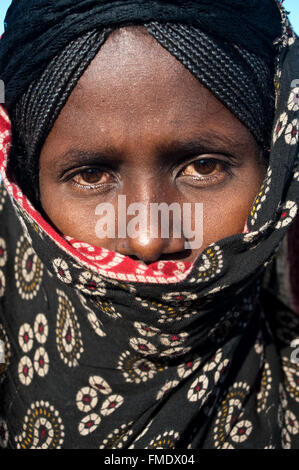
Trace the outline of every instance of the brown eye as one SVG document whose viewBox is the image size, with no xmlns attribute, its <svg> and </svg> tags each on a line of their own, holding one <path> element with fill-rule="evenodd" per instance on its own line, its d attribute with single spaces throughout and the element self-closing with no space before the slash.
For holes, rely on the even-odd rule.
<svg viewBox="0 0 299 470">
<path fill-rule="evenodd" d="M 216 168 L 220 166 L 218 162 L 214 160 L 210 159 L 211 160 L 206 160 L 202 159 L 202 160 L 195 161 L 193 164 L 195 171 L 199 173 L 204 175 L 208 175 L 214 172 Z"/>
<path fill-rule="evenodd" d="M 74 181 L 78 184 L 85 185 L 91 185 L 107 183 L 109 179 L 109 175 L 108 173 L 96 168 L 90 168 L 85 170 L 84 170 L 79 173 L 73 177 Z"/>
<path fill-rule="evenodd" d="M 215 170 L 221 171 L 222 170 L 220 162 L 216 160 L 210 159 L 200 159 L 202 160 L 197 160 L 191 163 L 183 170 L 182 175 L 187 176 L 196 176 L 200 175 L 204 176 L 208 176 L 215 172 Z"/>
<path fill-rule="evenodd" d="M 234 176 L 233 167 L 233 163 L 225 160 L 214 158 L 203 158 L 192 161 L 188 164 L 180 171 L 178 176 L 182 178 L 182 182 L 194 186 L 202 188 L 212 186 L 219 184 L 224 183 Z"/>
</svg>

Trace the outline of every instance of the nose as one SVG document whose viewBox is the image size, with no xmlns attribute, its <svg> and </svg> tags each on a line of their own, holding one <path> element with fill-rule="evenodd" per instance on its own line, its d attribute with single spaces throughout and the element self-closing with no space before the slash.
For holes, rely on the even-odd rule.
<svg viewBox="0 0 299 470">
<path fill-rule="evenodd" d="M 151 199 L 151 203 L 147 202 L 137 204 L 133 202 L 134 208 L 131 212 L 128 204 L 126 218 L 122 212 L 121 222 L 122 228 L 125 223 L 125 236 L 116 239 L 116 251 L 146 264 L 150 264 L 159 260 L 181 259 L 190 256 L 190 250 L 185 249 L 185 239 L 181 224 L 181 207 L 177 202 L 174 210 L 170 209 L 171 205 L 170 206 L 163 202 L 163 210 L 158 210 L 158 205 L 161 209 L 161 204 Z M 118 227 L 120 222 L 118 218 Z"/>
<path fill-rule="evenodd" d="M 177 259 L 185 258 L 190 254 L 190 250 L 186 250 L 184 246 L 184 240 L 181 238 L 174 238 L 170 235 L 169 238 L 152 238 L 141 233 L 137 237 L 133 238 L 127 237 L 124 239 L 118 239 L 117 244 L 117 251 L 122 254 L 137 260 L 145 264 L 150 264 L 158 260 Z"/>
</svg>

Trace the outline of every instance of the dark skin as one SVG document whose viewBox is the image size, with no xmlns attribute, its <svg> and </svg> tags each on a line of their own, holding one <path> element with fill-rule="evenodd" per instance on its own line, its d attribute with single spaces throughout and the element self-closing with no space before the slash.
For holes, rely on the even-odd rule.
<svg viewBox="0 0 299 470">
<path fill-rule="evenodd" d="M 208 245 L 221 239 L 243 231 L 245 221 L 265 176 L 265 167 L 259 146 L 247 128 L 177 60 L 157 43 L 142 27 L 124 27 L 111 34 L 73 91 L 47 138 L 40 156 L 40 184 L 41 204 L 48 218 L 58 231 L 82 241 L 127 255 L 146 263 L 169 259 L 193 262 Z M 185 237 L 153 238 L 141 231 L 137 238 L 98 239 L 94 230 L 99 217 L 95 213 L 95 207 L 102 202 L 111 202 L 117 215 L 117 196 L 126 195 L 128 205 L 133 202 L 149 203 L 154 202 L 203 203 L 203 244 L 201 248 L 189 250 L 184 248 Z"/>
</svg>

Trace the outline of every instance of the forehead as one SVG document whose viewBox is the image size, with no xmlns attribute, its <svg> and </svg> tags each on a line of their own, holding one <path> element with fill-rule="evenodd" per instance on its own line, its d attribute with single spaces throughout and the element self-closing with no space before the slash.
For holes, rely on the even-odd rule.
<svg viewBox="0 0 299 470">
<path fill-rule="evenodd" d="M 142 27 L 126 27 L 115 31 L 110 35 L 75 87 L 54 126 L 49 139 L 56 135 L 57 139 L 62 133 L 66 142 L 67 138 L 76 144 L 100 140 L 110 141 L 112 145 L 121 145 L 131 139 L 155 140 L 166 141 L 175 133 L 177 138 L 191 137 L 200 130 L 223 132 L 227 134 L 242 134 L 247 141 L 249 133 L 240 121 L 175 58 L 167 51 Z"/>
<path fill-rule="evenodd" d="M 192 95 L 199 92 L 201 87 L 196 78 L 174 57 L 167 51 L 148 33 L 142 27 L 134 28 L 122 28 L 112 33 L 101 48 L 97 55 L 81 78 L 70 99 L 69 104 L 73 102 L 81 103 L 87 99 L 93 100 L 93 106 L 101 108 L 106 105 L 107 111 L 127 112 L 131 109 L 146 112 L 153 110 L 157 113 L 158 106 L 166 111 L 181 101 L 185 101 L 185 108 L 191 103 L 188 94 L 192 100 Z"/>
</svg>

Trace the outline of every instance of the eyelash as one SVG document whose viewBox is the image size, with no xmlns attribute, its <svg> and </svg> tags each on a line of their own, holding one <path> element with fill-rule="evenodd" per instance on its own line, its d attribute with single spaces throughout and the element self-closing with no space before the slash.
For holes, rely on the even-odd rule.
<svg viewBox="0 0 299 470">
<path fill-rule="evenodd" d="M 180 177 L 186 179 L 190 179 L 191 178 L 194 183 L 197 183 L 202 186 L 209 185 L 213 180 L 216 184 L 220 177 L 207 175 L 208 176 L 196 176 L 180 175 L 183 171 L 187 169 L 190 165 L 195 164 L 202 161 L 213 163 L 221 166 L 223 171 L 229 176 L 233 176 L 233 167 L 236 165 L 231 162 L 225 161 L 220 159 L 210 158 L 199 158 L 201 159 L 196 159 L 184 164 L 184 167 L 181 168 L 175 177 Z M 78 183 L 74 181 L 74 177 L 78 175 L 82 175 L 88 171 L 92 169 L 97 170 L 103 173 L 109 173 L 109 170 L 99 168 L 95 166 L 93 167 L 88 167 L 84 169 L 72 174 L 67 177 L 66 181 L 69 181 L 76 188 L 80 190 L 87 191 L 99 191 L 103 192 L 109 189 L 113 186 L 115 186 L 115 183 L 82 184 Z"/>
<path fill-rule="evenodd" d="M 76 188 L 85 191 L 97 191 L 104 192 L 111 188 L 113 186 L 115 186 L 115 183 L 85 184 L 84 185 L 76 182 L 74 179 L 76 175 L 82 175 L 88 171 L 89 170 L 95 170 L 99 171 L 104 174 L 105 173 L 109 173 L 109 170 L 105 169 L 102 169 L 95 166 L 91 166 L 80 170 L 68 176 L 66 180 L 64 181 L 68 182 Z"/>
<path fill-rule="evenodd" d="M 212 163 L 216 165 L 215 169 L 219 164 L 221 167 L 221 173 L 227 173 L 225 174 L 230 177 L 234 176 L 233 169 L 236 165 L 230 161 L 230 162 L 219 159 L 213 158 L 199 158 L 188 163 L 184 165 L 184 167 L 180 170 L 179 175 L 191 165 L 194 165 L 202 161 Z M 214 181 L 216 185 L 220 178 L 216 175 L 197 176 L 185 175 L 181 175 L 181 178 L 186 178 L 190 179 L 191 177 L 193 183 L 198 183 L 200 186 L 209 185 Z"/>
</svg>

